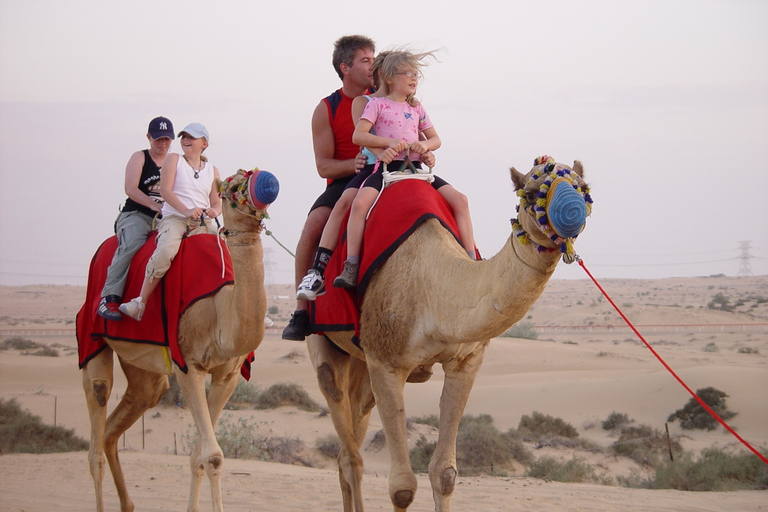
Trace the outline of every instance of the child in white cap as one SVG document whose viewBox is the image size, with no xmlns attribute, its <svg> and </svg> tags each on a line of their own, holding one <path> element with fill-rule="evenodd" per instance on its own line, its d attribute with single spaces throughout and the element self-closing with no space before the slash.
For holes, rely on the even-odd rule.
<svg viewBox="0 0 768 512">
<path fill-rule="evenodd" d="M 203 216 L 213 219 L 221 214 L 221 202 L 216 184 L 220 177 L 218 169 L 207 161 L 202 154 L 209 144 L 209 135 L 207 130 L 201 123 L 190 123 L 179 134 L 183 155 L 172 153 L 168 155 L 161 170 L 160 192 L 164 200 L 162 211 L 162 218 L 158 225 L 157 246 L 146 266 L 145 278 L 139 296 L 119 306 L 120 311 L 138 321 L 142 318 L 147 301 L 169 268 L 172 260 L 178 252 L 181 241 L 187 232 L 194 233 L 206 228 L 202 222 Z"/>
</svg>

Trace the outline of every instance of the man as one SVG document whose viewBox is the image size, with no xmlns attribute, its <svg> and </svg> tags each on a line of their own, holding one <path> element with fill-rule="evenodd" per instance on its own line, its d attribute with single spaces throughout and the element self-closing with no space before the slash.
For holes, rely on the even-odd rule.
<svg viewBox="0 0 768 512">
<path fill-rule="evenodd" d="M 360 155 L 360 148 L 351 142 L 355 124 L 351 114 L 352 99 L 366 93 L 373 87 L 372 65 L 374 60 L 375 44 L 371 39 L 359 35 L 343 36 L 336 41 L 332 59 L 334 68 L 342 81 L 342 87 L 321 101 L 314 110 L 312 118 L 313 147 L 318 174 L 327 180 L 326 190 L 316 200 L 309 212 L 296 249 L 295 268 L 295 283 L 296 287 L 312 265 L 323 230 L 332 210 L 342 193 L 346 185 L 365 164 L 365 157 Z M 311 333 L 307 301 L 297 300 L 296 310 L 282 334 L 283 339 L 302 341 Z"/>
</svg>

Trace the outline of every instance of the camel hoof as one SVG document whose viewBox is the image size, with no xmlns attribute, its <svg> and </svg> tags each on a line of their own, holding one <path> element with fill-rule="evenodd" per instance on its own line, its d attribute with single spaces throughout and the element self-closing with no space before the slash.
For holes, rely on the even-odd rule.
<svg viewBox="0 0 768 512">
<path fill-rule="evenodd" d="M 322 363 L 317 369 L 317 377 L 320 388 L 335 402 L 339 402 L 342 400 L 343 394 L 336 384 L 334 374 L 332 369 L 328 363 Z"/>
<path fill-rule="evenodd" d="M 431 377 L 433 373 L 432 369 L 432 365 L 427 366 L 425 365 L 420 365 L 412 371 L 408 377 L 407 380 L 408 383 L 420 383 L 427 382 Z"/>
<path fill-rule="evenodd" d="M 414 498 L 415 493 L 411 490 L 401 490 L 394 493 L 392 501 L 394 505 L 398 508 L 402 509 L 406 509 L 412 502 Z"/>
</svg>

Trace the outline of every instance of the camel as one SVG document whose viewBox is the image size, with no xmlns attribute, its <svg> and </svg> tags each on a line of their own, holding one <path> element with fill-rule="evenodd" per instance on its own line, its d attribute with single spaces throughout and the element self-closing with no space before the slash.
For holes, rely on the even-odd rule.
<svg viewBox="0 0 768 512">
<path fill-rule="evenodd" d="M 361 303 L 359 347 L 352 343 L 352 332 L 324 332 L 342 351 L 332 346 L 326 337 L 315 335 L 308 338 L 308 346 L 321 390 L 327 402 L 342 446 L 337 460 L 344 512 L 364 512 L 361 486 L 363 463 L 360 452 L 373 406 L 378 406 L 390 455 L 389 496 L 396 512 L 406 511 L 416 495 L 417 481 L 409 462 L 403 392 L 405 383 L 428 380 L 434 363 L 441 363 L 445 377 L 439 408 L 439 439 L 428 469 L 436 512 L 449 512 L 457 475 L 456 448 L 458 426 L 489 341 L 523 318 L 543 291 L 561 257 L 570 263 L 576 257 L 571 243 L 581 229 L 592 206 L 580 161 L 571 168 L 542 156 L 526 176 L 511 167 L 511 177 L 520 200 L 518 221 L 513 222 L 513 234 L 498 254 L 485 261 L 471 261 L 454 237 L 435 219 L 424 221 L 373 276 Z M 564 185 L 551 183 L 557 170 L 565 170 L 576 195 L 576 216 L 567 213 L 571 238 L 563 239 L 554 232 L 542 208 L 548 189 Z"/>
<path fill-rule="evenodd" d="M 213 511 L 223 512 L 221 488 L 223 453 L 215 437 L 214 427 L 224 406 L 235 389 L 245 357 L 259 346 L 265 333 L 264 323 L 267 304 L 264 282 L 263 248 L 260 236 L 267 207 L 263 203 L 246 200 L 250 171 L 241 171 L 221 183 L 220 188 L 223 204 L 224 235 L 231 255 L 235 284 L 225 286 L 214 295 L 195 302 L 179 319 L 179 344 L 188 368 L 188 374 L 174 367 L 174 372 L 191 411 L 200 438 L 189 460 L 192 474 L 188 511 L 198 511 L 200 486 L 204 473 L 208 476 L 212 495 Z M 91 438 L 88 459 L 95 487 L 97 511 L 103 512 L 102 486 L 105 454 L 111 470 L 120 500 L 120 511 L 127 512 L 134 511 L 119 460 L 117 445 L 119 437 L 147 410 L 156 405 L 169 388 L 168 367 L 161 347 L 140 343 L 105 339 L 108 346 L 86 364 L 81 374 L 91 422 Z M 106 407 L 113 385 L 113 351 L 117 356 L 127 380 L 127 389 L 116 407 L 107 418 Z M 206 399 L 205 380 L 207 374 L 211 375 L 210 390 Z"/>
</svg>

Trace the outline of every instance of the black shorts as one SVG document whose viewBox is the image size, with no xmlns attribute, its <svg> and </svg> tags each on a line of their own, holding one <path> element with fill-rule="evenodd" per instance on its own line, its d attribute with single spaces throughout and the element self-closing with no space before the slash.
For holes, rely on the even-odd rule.
<svg viewBox="0 0 768 512">
<path fill-rule="evenodd" d="M 332 209 L 338 201 L 347 185 L 354 177 L 350 175 L 350 177 L 332 180 L 332 183 L 327 186 L 325 191 L 320 195 L 310 209 L 310 212 L 319 207 L 324 206 Z"/>
<path fill-rule="evenodd" d="M 356 176 L 352 178 L 346 186 L 346 188 L 355 188 L 359 189 L 370 175 L 372 174 L 375 168 L 375 163 L 373 164 L 366 164 Z"/>
<path fill-rule="evenodd" d="M 383 165 L 380 165 L 376 172 L 371 174 L 370 178 L 366 180 L 363 186 L 374 188 L 381 191 L 383 183 Z M 439 190 L 442 187 L 450 184 L 448 182 L 438 176 L 434 176 L 434 181 L 432 182 L 432 186 L 435 190 Z M 392 169 L 399 169 L 402 164 L 402 161 L 394 161 L 387 166 Z M 421 163 L 417 161 L 413 163 L 416 168 L 420 169 L 422 168 Z"/>
</svg>

